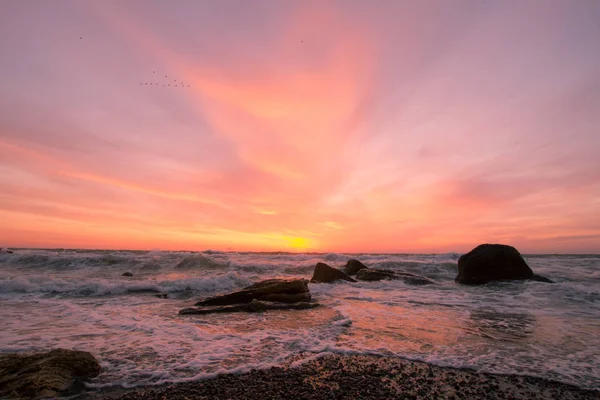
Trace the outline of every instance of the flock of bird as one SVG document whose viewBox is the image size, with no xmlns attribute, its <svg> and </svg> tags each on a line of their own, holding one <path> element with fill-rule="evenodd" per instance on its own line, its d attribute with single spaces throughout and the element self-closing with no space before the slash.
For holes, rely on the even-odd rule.
<svg viewBox="0 0 600 400">
<path fill-rule="evenodd" d="M 140 85 L 147 85 L 159 87 L 180 87 L 184 88 L 187 87 L 191 87 L 191 85 L 175 79 L 174 78 L 172 82 L 168 77 L 168 75 L 164 75 L 164 79 L 160 78 L 157 79 L 156 71 L 153 71 L 153 80 L 146 82 L 140 82 Z"/>
<path fill-rule="evenodd" d="M 163 80 L 159 82 L 158 76 L 154 70 L 153 72 L 153 80 L 146 82 L 140 82 L 139 85 L 142 86 L 147 86 L 147 85 L 159 87 L 178 87 L 185 88 L 185 87 L 189 88 L 192 86 L 189 84 L 187 84 L 182 81 L 179 81 L 175 79 L 171 82 L 167 75 L 165 75 Z M 78 39 L 83 40 L 82 35 Z"/>
</svg>

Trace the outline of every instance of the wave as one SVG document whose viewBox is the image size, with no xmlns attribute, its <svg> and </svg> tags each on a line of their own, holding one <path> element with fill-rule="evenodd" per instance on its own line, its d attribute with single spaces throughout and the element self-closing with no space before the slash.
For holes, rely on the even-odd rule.
<svg viewBox="0 0 600 400">
<path fill-rule="evenodd" d="M 43 277 L 22 277 L 0 280 L 0 293 L 40 293 L 57 294 L 71 296 L 101 296 L 131 293 L 176 293 L 186 291 L 192 291 L 198 293 L 209 293 L 224 290 L 228 290 L 248 285 L 252 283 L 235 272 L 230 272 L 225 275 L 207 278 L 191 278 L 175 280 L 153 281 L 131 281 L 127 280 L 111 281 L 99 279 L 86 281 Z"/>
<path fill-rule="evenodd" d="M 220 263 L 214 260 L 204 256 L 200 254 L 188 256 L 182 260 L 174 267 L 177 269 L 221 269 L 230 267 L 230 262 Z"/>
</svg>

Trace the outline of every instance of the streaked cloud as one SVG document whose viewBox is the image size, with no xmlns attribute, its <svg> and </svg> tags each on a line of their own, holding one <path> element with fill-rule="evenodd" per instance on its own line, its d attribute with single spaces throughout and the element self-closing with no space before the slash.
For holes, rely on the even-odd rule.
<svg viewBox="0 0 600 400">
<path fill-rule="evenodd" d="M 526 252 L 600 252 L 600 173 L 598 132 L 600 128 L 600 7 L 595 1 L 499 2 L 454 1 L 442 2 L 294 1 L 149 3 L 145 1 L 85 3 L 63 0 L 51 3 L 7 2 L 0 16 L 0 51 L 5 55 L 0 70 L 0 218 L 2 246 L 331 251 L 465 251 L 481 242 L 507 242 Z M 172 80 L 178 87 L 139 84 Z"/>
</svg>

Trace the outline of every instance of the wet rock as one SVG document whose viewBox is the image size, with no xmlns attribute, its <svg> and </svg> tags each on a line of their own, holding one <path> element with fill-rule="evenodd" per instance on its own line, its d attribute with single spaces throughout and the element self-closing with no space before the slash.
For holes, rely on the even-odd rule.
<svg viewBox="0 0 600 400">
<path fill-rule="evenodd" d="M 310 296 L 307 281 L 303 279 L 295 280 L 289 280 L 271 279 L 254 284 L 239 291 L 205 299 L 195 304 L 197 306 L 210 306 L 240 304 L 249 303 L 255 300 L 287 302 L 294 303 L 307 298 L 310 300 Z M 297 296 L 303 294 L 305 296 Z"/>
<path fill-rule="evenodd" d="M 133 277 L 133 274 L 130 272 L 126 272 L 122 274 L 122 276 L 127 277 Z"/>
<path fill-rule="evenodd" d="M 468 253 L 461 256 L 458 261 L 458 274 L 454 281 L 463 284 L 483 284 L 494 281 L 509 280 L 519 280 L 532 279 L 550 281 L 542 277 L 535 278 L 532 270 L 526 263 L 519 252 L 515 248 L 511 246 L 499 244 L 481 244 Z"/>
<path fill-rule="evenodd" d="M 27 354 L 0 354 L 0 398 L 31 398 L 54 397 L 61 395 L 70 395 L 82 388 L 81 381 L 97 376 L 101 372 L 101 367 L 93 356 L 88 352 L 60 349 L 56 349 L 45 353 Z"/>
<path fill-rule="evenodd" d="M 530 280 L 536 281 L 548 283 L 553 283 L 555 282 L 545 277 L 535 274 L 534 273 Z"/>
<path fill-rule="evenodd" d="M 13 251 L 11 250 L 9 250 L 5 248 L 1 248 L 0 250 L 0 254 L 13 254 Z"/>
<path fill-rule="evenodd" d="M 345 280 L 351 282 L 357 282 L 353 278 L 349 277 L 346 273 L 342 271 L 332 267 L 324 263 L 319 262 L 315 267 L 313 275 L 310 282 L 313 283 L 328 283 L 333 282 L 337 280 Z"/>
<path fill-rule="evenodd" d="M 421 285 L 434 284 L 435 282 L 431 279 L 409 273 L 375 269 L 366 268 L 359 270 L 356 276 L 357 279 L 363 281 L 397 280 L 403 280 L 405 283 L 415 285 Z"/>
<path fill-rule="evenodd" d="M 217 313 L 244 312 L 261 312 L 269 310 L 298 310 L 311 309 L 319 306 L 321 304 L 314 302 L 278 303 L 267 301 L 261 301 L 256 299 L 248 303 L 223 306 L 209 306 L 189 308 L 183 309 L 179 311 L 179 315 L 201 315 Z"/>
<path fill-rule="evenodd" d="M 361 262 L 355 259 L 351 259 L 349 260 L 348 260 L 344 269 L 344 271 L 347 275 L 352 276 L 356 275 L 358 271 L 362 269 L 369 268 L 366 266 Z"/>
<path fill-rule="evenodd" d="M 154 295 L 155 297 L 163 299 L 167 299 L 168 297 L 168 293 L 158 293 Z"/>
<path fill-rule="evenodd" d="M 310 302 L 311 298 L 310 292 L 306 292 L 302 293 L 291 294 L 287 293 L 276 293 L 266 294 L 259 297 L 261 301 L 279 302 L 286 303 Z"/>
</svg>

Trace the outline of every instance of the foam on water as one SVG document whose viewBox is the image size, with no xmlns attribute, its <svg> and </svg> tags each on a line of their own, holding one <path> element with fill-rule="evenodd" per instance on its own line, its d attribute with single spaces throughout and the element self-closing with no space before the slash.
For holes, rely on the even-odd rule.
<svg viewBox="0 0 600 400">
<path fill-rule="evenodd" d="M 224 372 L 238 372 L 284 364 L 293 359 L 296 364 L 325 353 L 394 355 L 444 366 L 467 367 L 482 371 L 540 376 L 589 388 L 600 388 L 600 295 L 599 256 L 533 256 L 526 259 L 535 271 L 558 282 L 552 285 L 538 282 L 506 282 L 473 287 L 454 284 L 458 255 L 318 254 L 190 252 L 113 252 L 20 250 L 13 254 L 0 254 L 0 315 L 5 327 L 0 332 L 0 351 L 42 350 L 59 347 L 90 351 L 100 360 L 104 372 L 90 384 L 95 387 L 114 385 L 132 386 L 210 378 Z M 435 280 L 438 284 L 414 287 L 399 281 L 344 283 L 329 285 L 310 284 L 311 292 L 323 307 L 301 311 L 270 311 L 266 313 L 194 316 L 178 316 L 177 311 L 194 303 L 196 297 L 204 297 L 240 288 L 258 280 L 273 278 L 309 278 L 316 262 L 323 261 L 338 267 L 354 256 L 368 265 L 420 274 Z M 169 293 L 167 300 L 153 296 L 154 292 Z M 125 270 L 135 274 L 130 278 L 120 276 Z"/>
</svg>

